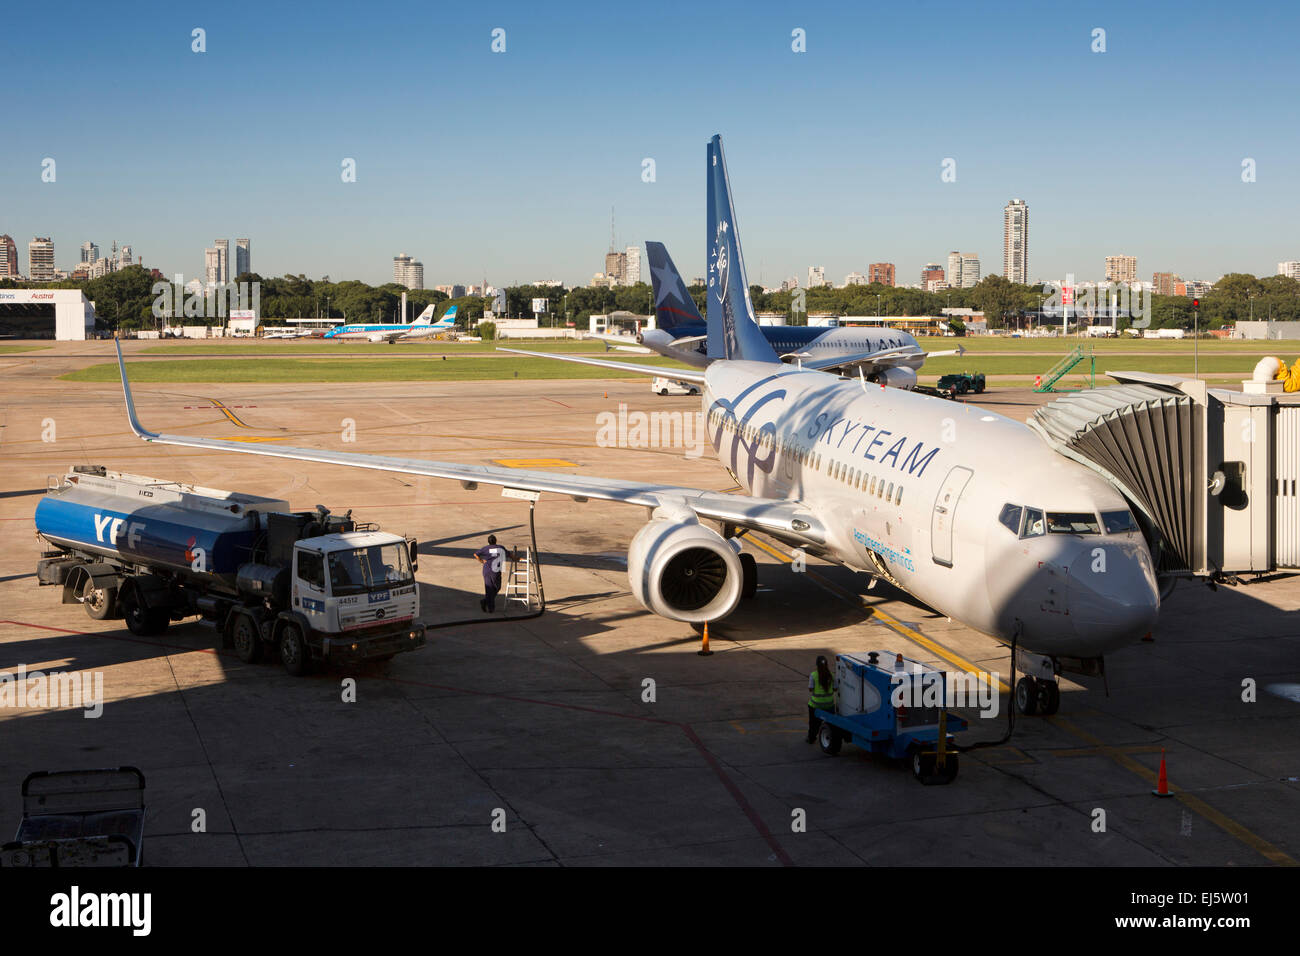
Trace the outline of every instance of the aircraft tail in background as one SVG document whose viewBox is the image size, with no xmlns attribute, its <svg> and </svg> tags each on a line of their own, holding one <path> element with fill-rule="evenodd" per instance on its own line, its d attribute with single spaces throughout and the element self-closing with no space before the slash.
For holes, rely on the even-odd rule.
<svg viewBox="0 0 1300 956">
<path fill-rule="evenodd" d="M 663 244 L 658 242 L 646 241 L 647 261 L 650 268 L 656 315 L 656 328 L 669 331 L 680 325 L 704 325 L 704 321 L 681 276 Z"/>
<path fill-rule="evenodd" d="M 715 135 L 707 146 L 707 232 L 708 254 L 707 299 L 708 332 L 707 353 L 709 358 L 780 363 L 779 358 L 758 326 L 749 293 L 723 149 L 720 135 Z"/>
</svg>

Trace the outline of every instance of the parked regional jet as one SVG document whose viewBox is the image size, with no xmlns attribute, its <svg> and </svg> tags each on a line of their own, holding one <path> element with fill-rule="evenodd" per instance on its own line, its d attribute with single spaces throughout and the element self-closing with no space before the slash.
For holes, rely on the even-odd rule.
<svg viewBox="0 0 1300 956">
<path fill-rule="evenodd" d="M 703 385 L 703 409 L 712 445 L 744 494 L 541 471 L 421 460 L 151 432 L 137 418 L 119 345 L 119 361 L 129 421 L 134 432 L 146 441 L 459 480 L 469 490 L 481 484 L 631 504 L 650 510 L 649 522 L 629 542 L 628 571 L 632 593 L 644 607 L 671 620 L 694 623 L 723 619 L 755 590 L 755 562 L 733 533 L 753 530 L 841 565 L 887 579 L 947 616 L 1037 655 L 1043 680 L 1025 685 L 1037 698 L 1029 704 L 1051 712 L 1060 699 L 1054 676 L 1061 658 L 1093 660 L 1150 632 L 1160 605 L 1149 549 L 1121 493 L 1089 469 L 1053 451 L 1025 424 L 965 405 L 781 362 L 753 317 L 720 136 L 708 143 L 708 352 L 714 360 L 705 370 L 676 372 L 675 377 Z M 551 355 L 558 359 L 660 375 L 664 369 L 576 356 Z M 720 522 L 721 534 L 702 522 Z"/>
<path fill-rule="evenodd" d="M 929 356 L 964 354 L 964 348 L 926 353 L 909 333 L 885 327 L 760 326 L 761 332 L 783 361 L 798 365 L 809 363 L 822 370 L 852 370 L 860 367 L 868 381 L 909 389 L 917 383 L 917 372 Z M 647 260 L 650 267 L 656 314 L 656 327 L 637 334 L 636 341 L 654 352 L 695 367 L 706 367 L 711 360 L 706 349 L 706 322 L 700 314 L 680 274 L 662 242 L 646 242 Z M 616 336 L 595 336 L 617 348 L 624 348 Z"/>
<path fill-rule="evenodd" d="M 366 340 L 372 342 L 388 342 L 407 341 L 446 334 L 454 329 L 457 306 L 451 306 L 443 316 L 435 322 L 433 316 L 436 309 L 436 304 L 429 304 L 412 323 L 343 325 L 327 331 L 323 338 L 345 340 Z"/>
</svg>

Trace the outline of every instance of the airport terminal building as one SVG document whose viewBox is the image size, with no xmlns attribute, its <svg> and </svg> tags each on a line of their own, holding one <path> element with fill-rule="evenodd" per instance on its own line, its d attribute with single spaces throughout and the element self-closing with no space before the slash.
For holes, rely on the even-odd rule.
<svg viewBox="0 0 1300 956">
<path fill-rule="evenodd" d="M 0 289 L 0 338 L 41 339 L 53 338 L 62 341 L 83 340 L 94 337 L 95 317 L 94 305 L 79 289 Z"/>
</svg>

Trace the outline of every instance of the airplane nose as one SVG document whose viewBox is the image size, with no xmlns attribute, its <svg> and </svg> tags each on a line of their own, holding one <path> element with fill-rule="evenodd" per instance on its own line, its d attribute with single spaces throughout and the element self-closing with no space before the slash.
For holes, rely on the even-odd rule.
<svg viewBox="0 0 1300 956">
<path fill-rule="evenodd" d="M 1092 654 L 1099 655 L 1139 639 L 1152 630 L 1161 604 L 1151 556 L 1144 545 L 1108 543 L 1082 549 L 1070 563 L 1066 602 L 1076 638 L 1093 649 Z"/>
</svg>

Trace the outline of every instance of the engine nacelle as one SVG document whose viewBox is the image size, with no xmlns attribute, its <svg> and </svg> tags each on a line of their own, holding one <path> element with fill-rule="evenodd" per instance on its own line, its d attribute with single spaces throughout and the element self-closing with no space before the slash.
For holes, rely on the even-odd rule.
<svg viewBox="0 0 1300 956">
<path fill-rule="evenodd" d="M 633 595 L 646 609 L 671 620 L 692 623 L 720 620 L 732 612 L 740 601 L 743 582 L 743 571 L 738 555 L 739 543 L 699 524 L 692 516 L 654 517 L 632 540 L 628 555 L 628 573 Z"/>
<path fill-rule="evenodd" d="M 911 390 L 916 384 L 918 378 L 915 370 L 905 366 L 883 368 L 869 377 L 870 381 L 883 384 L 889 387 Z"/>
</svg>

